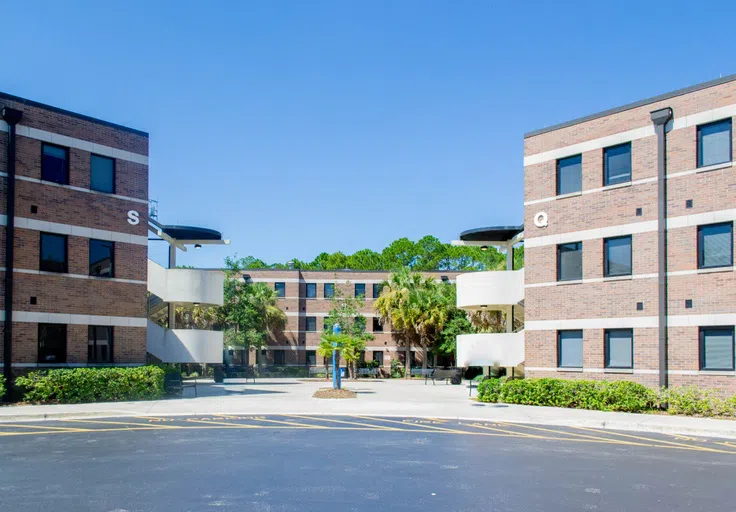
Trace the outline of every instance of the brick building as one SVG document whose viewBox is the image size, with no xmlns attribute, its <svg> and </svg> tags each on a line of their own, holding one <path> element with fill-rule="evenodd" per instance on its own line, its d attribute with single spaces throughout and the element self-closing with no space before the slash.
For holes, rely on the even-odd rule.
<svg viewBox="0 0 736 512">
<path fill-rule="evenodd" d="M 264 364 L 310 366 L 323 365 L 325 360 L 316 353 L 321 334 L 325 328 L 325 319 L 332 308 L 331 297 L 337 288 L 346 296 L 364 296 L 364 306 L 360 312 L 366 317 L 366 330 L 375 336 L 375 340 L 368 342 L 365 352 L 365 360 L 378 360 L 382 366 L 388 368 L 394 358 L 405 362 L 406 349 L 391 330 L 390 325 L 383 325 L 379 323 L 373 308 L 373 302 L 380 292 L 380 286 L 391 274 L 383 271 L 319 271 L 254 269 L 243 272 L 243 277 L 249 281 L 267 283 L 275 289 L 279 296 L 279 305 L 287 317 L 287 326 L 260 355 L 251 350 L 247 363 L 253 364 L 257 361 Z M 454 282 L 458 272 L 441 272 L 423 273 L 443 281 Z M 422 349 L 414 346 L 410 354 L 412 366 L 422 366 Z M 436 362 L 430 353 L 430 364 L 451 363 L 439 357 Z M 240 363 L 238 351 L 234 350 L 231 355 Z"/>
<path fill-rule="evenodd" d="M 4 304 L 1 326 L 5 349 L 0 356 L 6 376 L 34 367 L 139 364 L 146 362 L 146 291 L 147 269 L 148 137 L 146 133 L 9 95 L 0 93 L 0 175 L 2 179 L 0 198 L 0 291 Z"/>
</svg>

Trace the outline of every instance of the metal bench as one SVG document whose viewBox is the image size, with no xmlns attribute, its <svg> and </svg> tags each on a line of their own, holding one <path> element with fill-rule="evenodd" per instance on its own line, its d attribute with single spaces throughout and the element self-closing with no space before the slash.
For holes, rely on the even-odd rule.
<svg viewBox="0 0 736 512">
<path fill-rule="evenodd" d="M 331 368 L 326 371 L 324 366 L 320 367 L 318 366 L 314 366 L 316 367 L 309 367 L 309 377 L 316 377 L 320 375 L 324 375 L 326 377 L 325 378 L 330 375 L 331 371 Z"/>
<path fill-rule="evenodd" d="M 414 368 L 410 370 L 410 377 L 423 377 L 425 381 L 425 386 L 429 378 L 430 379 L 433 377 L 435 370 L 431 368 Z"/>
<path fill-rule="evenodd" d="M 246 384 L 248 379 L 252 379 L 255 384 L 256 373 L 253 367 L 249 366 L 228 366 L 224 368 L 224 378 L 246 378 Z"/>
<path fill-rule="evenodd" d="M 197 379 L 183 379 L 180 373 L 176 372 L 165 374 L 164 381 L 164 386 L 165 392 L 171 395 L 182 396 L 184 387 L 193 387 L 195 392 L 195 398 L 197 395 Z"/>
<path fill-rule="evenodd" d="M 447 385 L 449 381 L 455 384 L 456 383 L 461 383 L 461 377 L 460 370 L 456 368 L 449 369 L 435 369 L 432 375 L 432 381 L 434 385 L 436 380 L 444 380 Z"/>
<path fill-rule="evenodd" d="M 372 377 L 377 378 L 379 374 L 379 369 L 377 368 L 359 368 L 358 371 L 358 375 L 359 377 L 363 377 L 372 376 Z"/>
</svg>

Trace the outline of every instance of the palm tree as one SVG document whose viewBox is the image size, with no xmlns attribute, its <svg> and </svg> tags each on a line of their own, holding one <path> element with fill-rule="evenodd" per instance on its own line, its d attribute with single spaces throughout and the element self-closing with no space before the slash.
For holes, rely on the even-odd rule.
<svg viewBox="0 0 736 512">
<path fill-rule="evenodd" d="M 317 348 L 316 352 L 324 359 L 325 373 L 326 379 L 329 380 L 329 365 L 332 357 L 332 353 L 335 349 L 333 346 L 332 341 L 322 338 Z"/>
<path fill-rule="evenodd" d="M 405 360 L 406 376 L 410 378 L 411 362 L 409 354 L 413 345 L 421 344 L 423 352 L 423 367 L 426 369 L 428 346 L 434 343 L 437 335 L 443 328 L 449 317 L 451 294 L 443 288 L 450 285 L 439 284 L 431 277 L 425 277 L 421 274 L 407 269 L 401 269 L 390 276 L 383 286 L 381 294 L 373 305 L 382 323 L 390 322 L 394 330 L 399 332 L 407 348 L 407 356 Z"/>
</svg>

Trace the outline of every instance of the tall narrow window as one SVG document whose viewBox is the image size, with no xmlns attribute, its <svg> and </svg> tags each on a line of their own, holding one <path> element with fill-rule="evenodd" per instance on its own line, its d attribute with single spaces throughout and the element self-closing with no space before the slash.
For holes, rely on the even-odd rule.
<svg viewBox="0 0 736 512">
<path fill-rule="evenodd" d="M 700 330 L 700 365 L 701 370 L 734 370 L 734 328 L 730 326 L 728 327 L 702 327 Z"/>
<path fill-rule="evenodd" d="M 317 330 L 317 324 L 316 317 L 312 316 L 308 316 L 310 317 L 305 317 L 305 330 L 308 332 L 313 332 Z"/>
<path fill-rule="evenodd" d="M 563 368 L 583 368 L 583 330 L 558 331 L 558 367 Z"/>
<path fill-rule="evenodd" d="M 49 233 L 40 233 L 40 258 L 39 269 L 42 271 L 65 273 L 68 271 L 67 243 L 67 236 Z"/>
<path fill-rule="evenodd" d="M 732 160 L 732 124 L 731 119 L 727 119 L 703 125 L 697 127 L 697 167 L 705 167 L 722 163 L 729 162 Z"/>
<path fill-rule="evenodd" d="M 604 149 L 604 185 L 612 185 L 622 183 L 630 182 L 632 169 L 631 158 L 631 142 Z"/>
<path fill-rule="evenodd" d="M 632 275 L 632 236 L 624 236 L 622 237 L 610 238 L 604 240 L 604 275 L 607 277 Z"/>
<path fill-rule="evenodd" d="M 558 281 L 582 280 L 582 242 L 574 242 L 576 243 L 561 244 L 557 246 L 558 266 Z"/>
<path fill-rule="evenodd" d="M 88 326 L 88 363 L 113 363 L 113 353 L 112 349 L 113 341 L 113 327 L 109 326 Z"/>
<path fill-rule="evenodd" d="M 42 163 L 41 176 L 42 180 L 49 181 L 61 184 L 69 184 L 69 178 L 68 174 L 69 164 L 69 153 L 67 148 L 44 143 L 42 146 Z"/>
<path fill-rule="evenodd" d="M 605 368 L 614 368 L 629 369 L 633 368 L 633 329 L 611 329 L 605 331 Z"/>
<path fill-rule="evenodd" d="M 733 265 L 733 223 L 729 222 L 727 223 L 713 224 L 698 227 L 698 268 L 704 269 L 708 268 L 727 267 Z"/>
<path fill-rule="evenodd" d="M 49 364 L 66 363 L 67 341 L 67 326 L 62 324 L 38 324 L 38 363 Z"/>
<path fill-rule="evenodd" d="M 273 357 L 274 365 L 284 365 L 285 363 L 285 350 L 274 350 L 273 353 Z"/>
<path fill-rule="evenodd" d="M 383 332 L 384 329 L 378 317 L 373 317 L 373 332 Z"/>
<path fill-rule="evenodd" d="M 355 286 L 354 293 L 355 297 L 365 297 L 365 284 L 363 283 L 356 283 Z"/>
<path fill-rule="evenodd" d="M 327 298 L 333 298 L 334 296 L 334 286 L 336 286 L 332 283 L 326 283 L 325 282 L 323 292 L 324 290 L 324 297 Z"/>
<path fill-rule="evenodd" d="M 372 286 L 372 293 L 373 291 L 372 297 L 375 299 L 379 298 L 380 295 L 383 287 L 383 283 L 374 283 Z"/>
<path fill-rule="evenodd" d="M 377 362 L 378 362 L 379 366 L 383 366 L 384 359 L 384 355 L 383 351 L 373 351 L 372 356 L 373 360 Z"/>
<path fill-rule="evenodd" d="M 100 240 L 90 239 L 89 244 L 89 275 L 93 276 L 110 278 L 114 277 L 114 242 Z"/>
<path fill-rule="evenodd" d="M 93 190 L 108 193 L 114 193 L 115 189 L 115 159 L 92 154 L 91 157 L 91 167 L 90 188 Z"/>
<path fill-rule="evenodd" d="M 582 154 L 557 160 L 557 195 L 561 195 L 578 192 L 582 191 Z"/>
<path fill-rule="evenodd" d="M 274 284 L 274 289 L 277 295 L 277 297 L 281 298 L 285 297 L 285 283 L 283 282 L 277 282 L 275 283 Z"/>
<path fill-rule="evenodd" d="M 305 362 L 306 366 L 316 366 L 316 351 L 314 350 L 308 350 L 306 351 L 305 352 Z"/>
<path fill-rule="evenodd" d="M 317 294 L 317 287 L 316 283 L 306 283 L 306 298 L 316 298 Z"/>
</svg>

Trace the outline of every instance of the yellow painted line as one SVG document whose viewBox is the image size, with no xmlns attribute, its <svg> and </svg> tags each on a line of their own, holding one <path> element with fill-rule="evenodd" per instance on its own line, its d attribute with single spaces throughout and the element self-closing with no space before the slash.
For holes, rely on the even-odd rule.
<svg viewBox="0 0 736 512">
<path fill-rule="evenodd" d="M 481 425 L 475 423 L 469 424 L 465 423 L 464 425 L 474 428 L 478 428 L 486 430 L 508 433 L 516 437 L 524 437 L 542 439 L 548 439 L 548 436 L 542 436 L 520 432 L 517 432 L 512 430 L 502 429 Z"/>
<path fill-rule="evenodd" d="M 602 437 L 563 431 L 540 427 L 523 424 L 512 424 L 501 422 L 497 422 L 510 427 L 513 426 L 552 433 L 565 436 L 574 436 L 572 437 L 555 437 L 549 439 L 565 440 L 563 441 L 574 440 L 578 440 L 574 438 L 581 438 L 594 440 L 612 444 L 621 444 L 635 446 L 651 446 L 632 442 Z"/>
<path fill-rule="evenodd" d="M 58 427 L 43 425 L 36 425 L 16 424 L 4 423 L 0 425 L 1 426 L 6 426 L 20 428 L 29 428 L 45 430 L 52 430 L 75 431 L 88 431 L 89 429 L 72 428 L 72 427 L 66 428 L 68 427 Z"/>
<path fill-rule="evenodd" d="M 272 423 L 285 425 L 290 426 L 297 426 L 302 428 L 311 429 L 329 429 L 334 427 L 322 426 L 317 426 L 305 424 L 294 422 L 290 422 L 275 420 L 271 420 L 259 416 L 248 419 L 250 421 L 256 421 Z M 287 416 L 285 415 L 279 415 L 282 416 Z"/>
<path fill-rule="evenodd" d="M 357 418 L 377 421 L 381 421 L 398 424 L 402 425 L 406 427 L 417 425 L 422 428 L 431 429 L 444 432 L 450 432 L 458 434 L 468 434 L 469 432 L 460 430 L 452 429 L 441 427 L 437 427 L 432 425 L 420 424 L 415 424 L 394 420 L 384 418 L 372 417 L 368 417 L 356 415 Z M 413 429 L 406 428 L 403 430 L 411 430 Z"/>
<path fill-rule="evenodd" d="M 735 453 L 716 449 L 674 442 L 639 436 L 611 431 L 605 431 L 591 428 L 579 427 L 573 427 L 575 428 L 587 431 L 602 433 L 641 440 L 647 441 L 653 443 L 661 443 L 665 445 L 669 445 L 697 451 L 706 451 L 720 453 Z"/>
<path fill-rule="evenodd" d="M 331 419 L 320 417 L 315 417 L 299 415 L 293 415 L 283 414 L 282 416 L 288 417 L 292 417 L 300 419 L 318 421 L 329 422 L 341 424 L 355 425 L 360 426 L 369 427 L 373 430 L 401 431 L 402 429 L 382 425 L 365 423 L 348 421 L 342 420 Z"/>
<path fill-rule="evenodd" d="M 232 423 L 222 422 L 207 420 L 203 420 L 190 418 L 182 421 L 205 424 L 214 425 L 225 426 L 231 428 L 238 428 L 242 429 L 253 428 L 257 428 L 259 427 L 246 424 L 236 424 Z M 183 426 L 180 428 L 196 428 L 198 427 Z M 172 428 L 177 428 L 176 426 Z"/>
<path fill-rule="evenodd" d="M 95 420 L 73 419 L 67 419 L 65 420 L 58 420 L 65 422 L 82 423 L 86 423 L 108 425 L 124 425 L 138 427 L 142 427 L 150 429 L 159 429 L 176 428 L 175 426 L 165 425 L 158 425 L 141 423 L 133 422 L 125 422 L 102 420 Z M 94 429 L 87 429 L 90 430 L 96 430 Z"/>
</svg>

